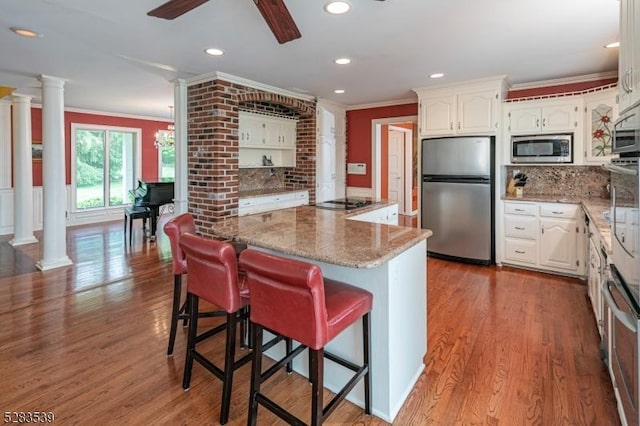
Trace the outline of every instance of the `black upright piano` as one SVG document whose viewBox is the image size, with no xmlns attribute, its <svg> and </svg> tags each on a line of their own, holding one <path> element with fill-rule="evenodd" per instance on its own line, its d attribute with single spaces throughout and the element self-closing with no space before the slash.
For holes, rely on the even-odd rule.
<svg viewBox="0 0 640 426">
<path fill-rule="evenodd" d="M 157 220 L 159 216 L 161 207 L 166 204 L 172 204 L 174 196 L 174 182 L 146 182 L 142 180 L 138 180 L 138 187 L 129 191 L 129 197 L 135 207 L 147 207 L 151 212 L 151 238 L 154 239 L 156 234 Z"/>
</svg>

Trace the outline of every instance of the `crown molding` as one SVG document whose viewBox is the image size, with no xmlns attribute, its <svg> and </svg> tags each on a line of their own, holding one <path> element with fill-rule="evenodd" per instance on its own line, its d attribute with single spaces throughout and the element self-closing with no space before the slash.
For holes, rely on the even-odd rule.
<svg viewBox="0 0 640 426">
<path fill-rule="evenodd" d="M 495 83 L 500 82 L 508 87 L 511 85 L 511 81 L 507 75 L 496 75 L 487 77 L 470 80 L 459 81 L 455 82 L 439 83 L 435 83 L 431 85 L 425 87 L 413 88 L 412 90 L 415 92 L 431 91 L 432 90 L 440 89 L 457 88 L 465 86 L 475 85 L 479 85 L 487 83 Z"/>
<path fill-rule="evenodd" d="M 69 107 L 65 107 L 63 112 L 69 112 L 86 114 L 104 116 L 112 117 L 133 119 L 151 121 L 171 123 L 174 120 L 163 117 L 157 117 L 137 115 L 133 114 L 119 113 L 108 112 L 93 110 L 84 109 Z M 42 109 L 42 104 L 32 103 L 31 107 L 35 108 Z"/>
<path fill-rule="evenodd" d="M 190 86 L 218 79 L 232 83 L 261 90 L 268 92 L 306 101 L 315 101 L 316 97 L 310 95 L 306 95 L 284 89 L 266 84 L 247 79 L 229 74 L 215 71 L 215 72 L 209 73 L 193 77 L 194 78 L 187 79 L 187 86 Z"/>
<path fill-rule="evenodd" d="M 354 110 L 367 109 L 383 107 L 403 105 L 416 103 L 418 102 L 417 98 L 408 98 L 396 100 L 386 101 L 364 104 L 352 105 L 346 107 L 347 111 Z"/>
<path fill-rule="evenodd" d="M 610 71 L 610 72 L 587 74 L 588 75 L 577 76 L 555 79 L 545 80 L 523 83 L 513 84 L 510 89 L 513 90 L 523 90 L 542 87 L 556 86 L 565 84 L 580 83 L 619 77 L 617 71 Z"/>
</svg>

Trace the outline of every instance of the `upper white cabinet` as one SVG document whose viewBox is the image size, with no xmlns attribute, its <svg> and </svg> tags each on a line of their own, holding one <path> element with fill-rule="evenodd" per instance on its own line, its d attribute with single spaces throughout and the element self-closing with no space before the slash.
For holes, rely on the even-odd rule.
<svg viewBox="0 0 640 426">
<path fill-rule="evenodd" d="M 585 95 L 584 100 L 584 109 L 585 141 L 584 152 L 585 162 L 590 163 L 604 163 L 609 162 L 612 156 L 612 140 L 613 124 L 618 116 L 618 106 L 616 103 L 616 88 Z"/>
<path fill-rule="evenodd" d="M 508 133 L 515 134 L 555 133 L 566 132 L 574 132 L 582 122 L 580 113 L 582 102 L 580 99 L 566 99 L 560 102 L 556 100 L 546 100 L 511 103 L 507 104 L 506 108 L 508 123 Z"/>
<path fill-rule="evenodd" d="M 619 95 L 619 109 L 622 111 L 640 101 L 640 52 L 638 52 L 638 37 L 640 37 L 640 6 L 636 0 L 620 0 L 620 34 L 619 65 L 618 69 L 619 75 L 618 93 Z"/>
<path fill-rule="evenodd" d="M 419 96 L 419 132 L 421 136 L 443 136 L 468 134 L 483 135 L 495 134 L 498 128 L 499 108 L 506 92 L 506 82 L 504 78 L 476 81 L 461 85 L 432 89 L 414 89 Z"/>
<path fill-rule="evenodd" d="M 239 115 L 239 129 L 238 133 L 239 145 L 239 168 L 265 167 L 295 167 L 296 127 L 298 122 L 294 119 L 275 117 L 241 111 Z"/>
</svg>

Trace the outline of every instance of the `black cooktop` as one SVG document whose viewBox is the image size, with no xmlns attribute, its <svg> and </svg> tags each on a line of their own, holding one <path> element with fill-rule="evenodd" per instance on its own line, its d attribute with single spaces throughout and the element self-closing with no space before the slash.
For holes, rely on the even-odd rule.
<svg viewBox="0 0 640 426">
<path fill-rule="evenodd" d="M 378 203 L 370 200 L 358 198 L 346 198 L 344 199 L 331 200 L 317 203 L 316 202 L 315 207 L 324 209 L 348 211 Z"/>
</svg>

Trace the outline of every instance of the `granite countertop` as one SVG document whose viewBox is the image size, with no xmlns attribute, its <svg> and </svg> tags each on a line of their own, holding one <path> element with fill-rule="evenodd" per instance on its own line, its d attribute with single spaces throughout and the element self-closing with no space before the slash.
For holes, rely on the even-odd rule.
<svg viewBox="0 0 640 426">
<path fill-rule="evenodd" d="M 611 254 L 611 228 L 610 223 L 604 218 L 604 213 L 610 210 L 611 204 L 611 200 L 602 198 L 585 199 L 573 198 L 564 198 L 556 196 L 548 196 L 540 194 L 529 194 L 522 197 L 503 195 L 501 200 L 508 201 L 552 202 L 574 204 L 581 205 L 588 216 L 590 221 L 594 224 L 599 233 L 600 239 L 606 249 L 608 254 Z"/>
<path fill-rule="evenodd" d="M 374 206 L 347 212 L 321 209 L 310 206 L 305 206 L 240 217 L 230 217 L 213 224 L 213 233 L 224 238 L 230 238 L 247 244 L 313 260 L 355 268 L 372 268 L 377 267 L 433 234 L 430 230 L 349 220 L 347 217 L 386 206 L 382 203 Z"/>
<path fill-rule="evenodd" d="M 239 191 L 239 198 L 253 198 L 263 196 L 303 191 L 308 191 L 308 188 L 302 187 L 295 188 L 269 188 L 259 189 L 253 190 Z"/>
</svg>

